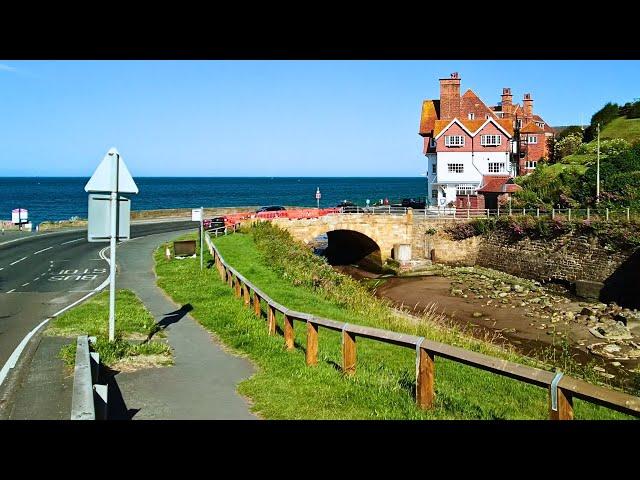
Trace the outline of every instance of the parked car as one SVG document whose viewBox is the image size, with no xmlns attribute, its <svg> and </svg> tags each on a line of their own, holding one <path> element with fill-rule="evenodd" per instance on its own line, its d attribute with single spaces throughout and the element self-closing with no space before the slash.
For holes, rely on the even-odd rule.
<svg viewBox="0 0 640 480">
<path fill-rule="evenodd" d="M 203 219 L 203 226 L 205 230 L 210 230 L 219 228 L 223 228 L 225 226 L 225 222 L 224 217 L 215 217 L 213 218 L 207 219 Z"/>
<path fill-rule="evenodd" d="M 358 213 L 358 211 L 362 211 L 362 209 L 352 202 L 344 200 L 344 201 L 335 206 L 341 209 L 343 213 Z"/>
<path fill-rule="evenodd" d="M 282 211 L 286 210 L 286 208 L 282 206 L 277 206 L 273 205 L 275 206 L 264 206 L 260 208 L 255 212 L 257 213 L 273 211 Z"/>
<path fill-rule="evenodd" d="M 404 207 L 416 209 L 425 209 L 426 205 L 426 201 L 425 200 L 420 198 L 417 199 L 409 198 L 410 199 L 404 198 L 401 203 L 402 207 Z"/>
</svg>

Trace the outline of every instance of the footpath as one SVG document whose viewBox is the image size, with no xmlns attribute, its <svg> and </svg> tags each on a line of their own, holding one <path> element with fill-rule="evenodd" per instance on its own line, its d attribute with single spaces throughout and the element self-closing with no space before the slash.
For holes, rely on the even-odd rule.
<svg viewBox="0 0 640 480">
<path fill-rule="evenodd" d="M 237 384 L 255 371 L 246 359 L 227 353 L 218 341 L 189 315 L 192 305 L 177 305 L 157 286 L 154 272 L 153 252 L 158 245 L 176 238 L 180 233 L 170 232 L 133 239 L 118 247 L 117 256 L 118 269 L 116 282 L 117 289 L 129 289 L 135 292 L 165 332 L 174 356 L 174 366 L 147 368 L 131 372 L 111 371 L 109 377 L 109 419 L 258 419 L 249 410 L 249 403 L 236 392 Z M 30 357 L 30 365 L 23 368 L 19 379 L 13 387 L 12 400 L 5 405 L 0 418 L 19 419 L 69 419 L 73 379 L 57 354 L 65 339 L 40 335 L 32 347 L 36 350 Z"/>
</svg>

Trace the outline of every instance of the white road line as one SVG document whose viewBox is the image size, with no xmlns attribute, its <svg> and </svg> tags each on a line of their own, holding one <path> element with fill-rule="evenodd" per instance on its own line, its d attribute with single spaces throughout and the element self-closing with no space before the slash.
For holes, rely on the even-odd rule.
<svg viewBox="0 0 640 480">
<path fill-rule="evenodd" d="M 109 283 L 110 279 L 108 276 L 104 282 L 89 293 L 83 297 L 57 312 L 50 317 L 45 319 L 41 323 L 28 333 L 16 348 L 0 371 L 0 386 L 2 385 L 10 369 L 14 368 L 22 352 L 35 333 L 51 319 L 57 316 L 105 288 Z M 110 265 L 110 260 L 104 256 L 104 252 L 110 247 L 105 247 L 100 253 L 101 258 L 104 258 Z M 14 289 L 6 293 L 12 293 L 15 289 Z"/>
<path fill-rule="evenodd" d="M 10 263 L 11 266 L 16 264 L 22 261 L 28 257 L 24 257 L 12 263 Z"/>
<path fill-rule="evenodd" d="M 30 282 L 27 282 L 21 285 L 23 287 L 29 285 Z"/>
<path fill-rule="evenodd" d="M 4 269 L 4 267 L 0 267 L 0 271 Z"/>
<path fill-rule="evenodd" d="M 12 289 L 6 292 L 7 293 L 11 293 L 15 291 L 15 289 Z"/>
<path fill-rule="evenodd" d="M 72 243 L 83 240 L 85 238 L 80 238 L 76 239 L 69 241 L 61 243 L 60 245 L 65 245 L 71 243 Z"/>
<path fill-rule="evenodd" d="M 45 251 L 49 250 L 53 248 L 53 246 L 47 248 L 34 252 L 34 255 L 38 254 Z"/>
</svg>

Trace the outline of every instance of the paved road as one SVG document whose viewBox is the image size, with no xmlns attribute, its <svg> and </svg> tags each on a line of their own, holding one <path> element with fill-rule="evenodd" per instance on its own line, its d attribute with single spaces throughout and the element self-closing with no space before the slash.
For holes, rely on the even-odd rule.
<svg viewBox="0 0 640 480">
<path fill-rule="evenodd" d="M 73 302 L 81 298 L 105 281 L 108 276 L 109 266 L 100 253 L 109 243 L 90 243 L 86 241 L 86 230 L 50 234 L 46 233 L 31 235 L 25 239 L 6 243 L 0 238 L 0 368 L 4 365 L 10 355 L 26 334 L 41 322 Z M 163 232 L 167 232 L 193 228 L 195 223 L 188 221 L 163 222 L 134 224 L 130 227 L 132 239 Z"/>
</svg>

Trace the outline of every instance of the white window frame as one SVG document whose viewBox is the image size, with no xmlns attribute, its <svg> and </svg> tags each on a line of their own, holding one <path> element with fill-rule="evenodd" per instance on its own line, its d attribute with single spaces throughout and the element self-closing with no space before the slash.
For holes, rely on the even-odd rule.
<svg viewBox="0 0 640 480">
<path fill-rule="evenodd" d="M 456 195 L 475 195 L 477 192 L 477 188 L 475 185 L 465 184 L 460 184 L 456 185 Z"/>
<path fill-rule="evenodd" d="M 474 120 L 475 118 L 475 114 L 473 112 L 469 112 L 468 115 L 468 119 L 470 120 Z"/>
<path fill-rule="evenodd" d="M 464 173 L 464 164 L 462 163 L 448 163 L 447 166 L 448 173 L 457 173 L 461 174 Z"/>
<path fill-rule="evenodd" d="M 537 161 L 527 160 L 525 164 L 525 168 L 528 169 L 535 169 L 537 166 Z"/>
<path fill-rule="evenodd" d="M 463 147 L 465 143 L 465 139 L 463 135 L 445 135 L 445 146 L 450 147 Z"/>
<path fill-rule="evenodd" d="M 503 162 L 489 162 L 488 165 L 488 172 L 491 173 L 500 173 L 505 172 L 505 163 Z"/>
<path fill-rule="evenodd" d="M 537 136 L 535 135 L 528 135 L 527 138 L 527 144 L 537 144 Z"/>
<path fill-rule="evenodd" d="M 500 146 L 501 144 L 501 136 L 492 134 L 490 135 L 481 135 L 481 145 L 484 146 Z"/>
</svg>

